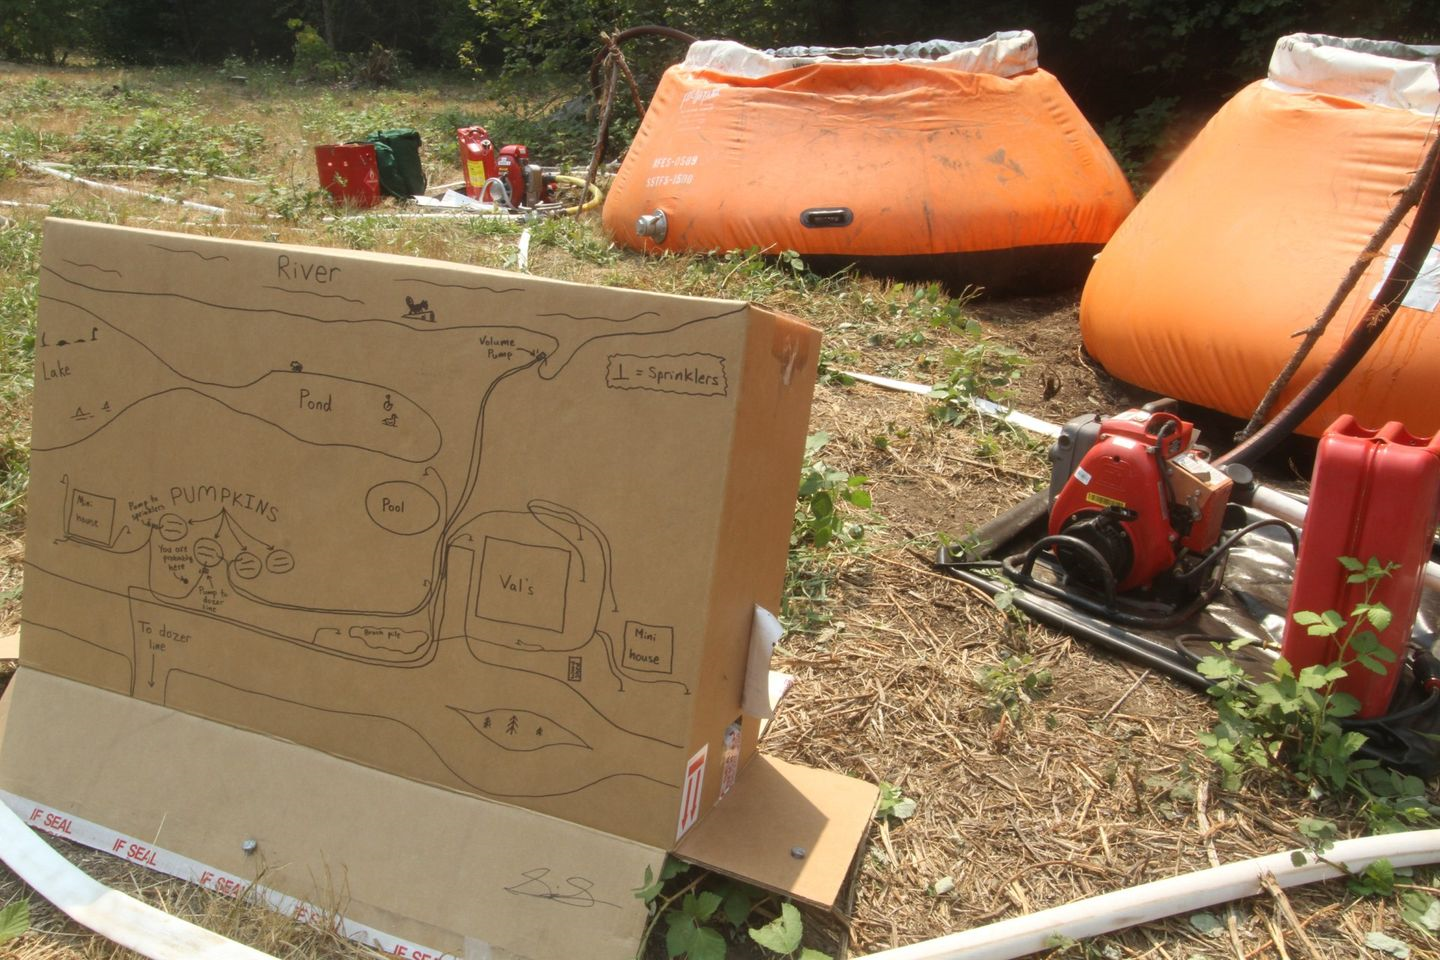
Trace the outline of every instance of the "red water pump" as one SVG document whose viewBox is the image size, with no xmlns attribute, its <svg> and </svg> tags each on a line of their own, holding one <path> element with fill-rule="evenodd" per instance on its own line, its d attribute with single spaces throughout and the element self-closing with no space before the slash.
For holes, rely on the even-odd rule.
<svg viewBox="0 0 1440 960">
<path fill-rule="evenodd" d="M 1234 482 L 1208 461 L 1208 451 L 1196 443 L 1199 435 L 1193 425 L 1167 409 L 1174 401 L 1161 401 L 1108 418 L 1082 417 L 1067 423 L 1051 452 L 1052 468 L 1047 546 L 1070 580 L 1112 595 L 1151 586 L 1165 574 L 1185 580 L 1211 564 L 1209 558 L 1220 539 L 1225 510 Z"/>
</svg>

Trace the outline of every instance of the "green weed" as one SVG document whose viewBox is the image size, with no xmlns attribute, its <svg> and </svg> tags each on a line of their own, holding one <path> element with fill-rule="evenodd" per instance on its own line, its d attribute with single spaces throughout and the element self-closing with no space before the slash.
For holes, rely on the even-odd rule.
<svg viewBox="0 0 1440 960">
<path fill-rule="evenodd" d="M 63 134 L 12 122 L 0 127 L 0 148 L 22 159 L 29 160 L 39 160 L 54 156 L 67 149 L 71 141 Z"/>
<path fill-rule="evenodd" d="M 634 891 L 635 897 L 646 902 L 650 917 L 637 959 L 641 958 L 657 925 L 664 922 L 666 957 L 690 960 L 726 960 L 730 946 L 743 938 L 750 940 L 776 956 L 801 960 L 832 960 L 828 954 L 802 946 L 805 924 L 796 906 L 743 882 L 703 871 L 674 858 L 667 858 L 658 877 L 646 866 L 643 885 Z"/>
<path fill-rule="evenodd" d="M 830 436 L 822 431 L 808 436 L 805 450 L 806 460 L 802 473 L 791 545 L 808 544 L 816 548 L 824 548 L 834 542 L 843 547 L 857 544 L 864 534 L 864 525 L 854 521 L 847 522 L 843 504 L 862 509 L 871 508 L 871 496 L 865 489 L 869 479 L 862 476 L 853 476 L 841 470 L 829 467 L 818 458 L 819 451 L 829 442 Z"/>
<path fill-rule="evenodd" d="M 976 681 L 987 696 L 986 710 L 993 715 L 1007 714 L 1014 720 L 1018 720 L 1026 707 L 1054 685 L 1052 672 L 1046 668 L 1033 669 L 1033 658 L 1026 654 L 1010 654 L 999 664 L 982 667 L 976 673 Z"/>
<path fill-rule="evenodd" d="M 614 243 L 595 228 L 592 221 L 574 217 L 551 217 L 541 221 L 532 228 L 532 241 L 540 246 L 556 247 L 563 250 L 577 260 L 598 265 L 608 265 L 620 259 L 620 254 Z"/>
<path fill-rule="evenodd" d="M 900 788 L 886 781 L 881 781 L 879 785 L 880 795 L 874 815 L 875 819 L 882 820 L 893 817 L 898 820 L 903 820 L 913 816 L 917 809 L 917 802 L 913 799 L 904 795 Z"/>
<path fill-rule="evenodd" d="M 773 299 L 780 293 L 803 293 L 812 291 L 830 282 L 810 271 L 800 254 L 792 250 L 770 255 L 757 246 L 731 251 L 720 256 L 706 255 L 692 258 L 685 272 L 687 282 L 702 289 L 709 287 L 708 295 L 761 302 Z"/>
<path fill-rule="evenodd" d="M 1393 621 L 1389 609 L 1377 599 L 1379 588 L 1396 567 L 1373 557 L 1366 561 L 1344 556 L 1337 561 L 1348 571 L 1347 583 L 1363 585 L 1363 598 L 1346 617 L 1334 610 L 1297 612 L 1293 617 L 1312 636 L 1333 638 L 1339 651 L 1335 662 L 1296 669 L 1283 657 L 1277 658 L 1264 681 L 1251 681 L 1231 657 L 1219 655 L 1202 659 L 1199 672 L 1215 682 L 1210 691 L 1217 701 L 1218 721 L 1211 731 L 1198 735 L 1207 755 L 1220 767 L 1226 788 L 1238 788 L 1242 773 L 1250 769 L 1272 771 L 1315 798 L 1349 798 L 1359 805 L 1358 813 L 1374 832 L 1392 832 L 1436 821 L 1440 808 L 1429 802 L 1424 782 L 1357 756 L 1367 739 L 1362 732 L 1343 729 L 1339 720 L 1355 715 L 1361 705 L 1354 697 L 1334 687 L 1355 668 L 1383 674 L 1397 656 L 1378 639 Z M 1296 827 L 1316 848 L 1322 850 L 1337 837 L 1336 823 L 1324 818 L 1304 818 Z M 1252 641 L 1234 640 L 1227 648 L 1239 649 Z"/>
<path fill-rule="evenodd" d="M 884 307 L 891 317 L 927 327 L 978 336 L 980 332 L 979 324 L 969 312 L 969 305 L 982 293 L 978 288 L 967 287 L 957 296 L 951 297 L 939 282 L 916 286 L 891 286 Z"/>
<path fill-rule="evenodd" d="M 969 421 L 976 415 L 970 403 L 972 398 L 999 400 L 1004 398 L 1006 389 L 1015 382 L 1026 361 L 1024 357 L 1013 349 L 987 341 L 979 341 L 968 347 L 945 350 L 941 360 L 946 371 L 943 382 L 930 392 L 929 397 L 936 402 L 930 409 L 931 418 L 941 424 L 957 426 Z"/>
<path fill-rule="evenodd" d="M 859 365 L 859 355 L 852 351 L 838 350 L 822 343 L 817 370 L 817 383 L 834 386 L 852 386 L 857 382 L 855 378 L 844 372 L 845 368 Z"/>
<path fill-rule="evenodd" d="M 299 185 L 273 182 L 266 185 L 262 190 L 247 197 L 247 202 L 286 221 L 294 222 L 308 216 L 333 213 L 336 209 L 332 198 L 328 192 L 315 186 L 307 184 Z"/>
<path fill-rule="evenodd" d="M 74 136 L 71 146 L 73 162 L 85 169 L 112 164 L 145 164 L 201 172 L 208 175 L 253 176 L 256 171 L 255 158 L 264 143 L 264 137 L 255 125 L 240 121 L 218 126 L 207 123 L 196 115 L 156 107 L 141 111 L 129 125 L 120 128 L 104 120 L 88 120 Z"/>
<path fill-rule="evenodd" d="M 15 899 L 0 909 L 0 944 L 17 938 L 27 933 L 30 929 L 30 912 L 28 899 Z"/>
<path fill-rule="evenodd" d="M 823 610 L 837 572 L 833 551 L 854 553 L 862 550 L 866 526 L 853 515 L 855 510 L 869 510 L 872 504 L 869 492 L 865 488 L 869 480 L 828 466 L 817 457 L 830 438 L 824 431 L 808 436 L 792 530 L 781 616 L 788 628 L 808 631 L 829 621 Z"/>
</svg>

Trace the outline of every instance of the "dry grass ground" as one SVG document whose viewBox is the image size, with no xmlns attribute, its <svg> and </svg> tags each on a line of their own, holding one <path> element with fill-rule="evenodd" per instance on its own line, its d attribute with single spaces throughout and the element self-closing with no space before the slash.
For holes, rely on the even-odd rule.
<svg viewBox="0 0 1440 960">
<path fill-rule="evenodd" d="M 1195 739 L 1214 716 L 1204 698 L 1050 630 L 1007 617 L 965 586 L 935 574 L 924 561 L 942 534 L 959 535 L 1028 495 L 1049 472 L 1041 446 L 979 422 L 939 425 L 923 398 L 825 378 L 816 393 L 812 429 L 830 434 L 821 456 L 832 467 L 868 477 L 874 509 L 851 517 L 868 528 L 858 547 L 830 551 L 817 561 L 819 601 L 797 606 L 798 629 L 785 641 L 780 664 L 799 680 L 763 746 L 775 755 L 888 783 L 917 802 L 913 817 L 874 822 L 842 921 L 810 917 L 811 938 L 823 950 L 864 954 L 1144 882 L 1296 846 L 1295 819 L 1321 808 L 1273 781 L 1253 775 L 1239 791 L 1224 791 Z M 0 69 L 0 147 L 28 159 L 92 163 L 106 132 L 120 143 L 143 121 L 187 164 L 212 159 L 263 186 L 130 178 L 125 184 L 226 206 L 223 222 L 181 209 L 75 186 L 6 163 L 0 166 L 0 197 L 12 222 L 0 230 L 0 274 L 11 293 L 0 304 L 7 355 L 0 409 L 6 437 L 5 483 L 23 487 L 30 369 L 23 350 L 39 218 L 49 210 L 73 216 L 232 237 L 371 249 L 500 267 L 515 265 L 519 227 L 487 221 L 331 220 L 313 192 L 310 144 L 348 139 L 375 127 L 407 125 L 425 130 L 431 183 L 457 178 L 442 132 L 456 114 L 493 108 L 477 86 L 422 83 L 382 94 L 295 87 L 262 70 L 245 87 L 196 71 L 33 70 L 4 67 Z M 683 293 L 754 299 L 799 315 L 825 332 L 825 363 L 933 383 L 945 376 L 944 350 L 975 343 L 962 329 L 930 325 L 937 312 L 925 291 L 860 277 L 820 280 L 743 257 L 646 259 L 613 249 L 593 217 L 534 224 L 529 271 L 548 277 Z M 1364 942 L 1377 930 L 1408 944 L 1413 958 L 1440 956 L 1440 944 L 1404 923 L 1394 897 L 1359 897 L 1337 882 L 1217 908 L 1220 928 L 1205 934 L 1187 915 L 1053 951 L 1055 957 L 1238 960 L 1383 956 Z M 1010 346 L 1029 359 L 1014 389 L 1018 407 L 1051 420 L 1122 407 L 1137 396 L 1088 362 L 1079 344 L 1074 293 L 969 305 L 990 342 Z M 364 953 L 323 933 L 66 844 L 61 851 L 107 883 L 281 957 L 352 958 Z M 95 960 L 130 955 L 86 933 L 32 897 L 33 931 L 0 951 L 21 960 Z M 23 502 L 14 503 L 0 541 L 0 614 L 7 632 L 17 624 L 24 531 Z M 1004 684 L 1043 672 L 1050 678 L 1028 698 L 1007 701 Z M 0 869 L 0 902 L 28 896 L 22 882 Z M 1352 831 L 1359 825 L 1333 806 L 1324 809 Z M 1405 881 L 1434 894 L 1428 873 Z"/>
</svg>

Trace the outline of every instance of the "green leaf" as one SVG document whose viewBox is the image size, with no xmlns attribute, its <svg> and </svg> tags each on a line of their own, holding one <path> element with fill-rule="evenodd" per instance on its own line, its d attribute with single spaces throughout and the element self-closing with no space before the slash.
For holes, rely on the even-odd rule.
<svg viewBox="0 0 1440 960">
<path fill-rule="evenodd" d="M 732 884 L 725 894 L 722 911 L 725 918 L 732 926 L 738 928 L 746 921 L 754 905 L 754 898 L 749 890 L 744 884 Z"/>
<path fill-rule="evenodd" d="M 798 949 L 803 935 L 803 922 L 797 908 L 792 903 L 782 903 L 780 916 L 770 923 L 761 928 L 749 930 L 749 935 L 758 944 L 775 953 L 788 956 Z"/>
<path fill-rule="evenodd" d="M 834 960 L 830 955 L 807 947 L 802 949 L 797 960 Z"/>
<path fill-rule="evenodd" d="M 1392 621 L 1392 614 L 1390 610 L 1382 604 L 1376 603 L 1367 612 L 1367 618 L 1377 631 L 1382 631 L 1386 629 Z"/>
<path fill-rule="evenodd" d="M 1411 954 L 1411 948 L 1400 940 L 1378 931 L 1372 931 L 1365 935 L 1364 942 L 1366 946 L 1386 953 L 1397 958 L 1397 960 L 1408 960 Z"/>
<path fill-rule="evenodd" d="M 1321 619 L 1320 615 L 1312 611 L 1298 611 L 1292 617 L 1297 624 L 1306 626 L 1314 624 L 1320 623 Z"/>
<path fill-rule="evenodd" d="M 1367 735 L 1358 731 L 1347 731 L 1340 737 L 1336 753 L 1342 758 L 1347 759 L 1359 750 L 1367 741 Z"/>
<path fill-rule="evenodd" d="M 701 923 L 709 920 L 720 906 L 722 902 L 721 894 L 711 891 L 704 891 L 697 894 L 693 893 L 687 894 L 682 903 L 681 910 L 683 914 Z"/>
<path fill-rule="evenodd" d="M 1440 901 L 1435 898 L 1420 891 L 1405 891 L 1401 897 L 1402 914 L 1407 923 L 1419 930 L 1432 934 L 1440 933 Z"/>
<path fill-rule="evenodd" d="M 1210 936 L 1217 936 L 1224 931 L 1224 923 L 1214 914 L 1207 912 L 1200 912 L 1190 916 L 1189 921 L 1192 927 L 1202 934 Z"/>
<path fill-rule="evenodd" d="M 726 942 L 719 932 L 709 927 L 702 927 L 697 929 L 687 956 L 687 960 L 726 960 Z"/>
<path fill-rule="evenodd" d="M 1339 563 L 1347 570 L 1353 572 L 1357 572 L 1365 569 L 1365 564 L 1357 558 L 1345 556 L 1337 558 Z"/>
<path fill-rule="evenodd" d="M 1366 669 L 1378 675 L 1384 676 L 1389 672 L 1382 659 L 1378 650 L 1373 654 L 1367 654 L 1357 657 L 1357 662 Z"/>
<path fill-rule="evenodd" d="M 1219 656 L 1208 656 L 1201 659 L 1197 666 L 1198 672 L 1203 676 L 1210 679 L 1224 679 L 1238 674 L 1241 670 L 1229 657 Z"/>
<path fill-rule="evenodd" d="M 1341 692 L 1333 692 L 1330 697 L 1328 712 L 1329 716 L 1337 719 L 1341 719 L 1353 716 L 1359 711 L 1361 705 L 1358 699 L 1349 694 Z"/>
<path fill-rule="evenodd" d="M 646 865 L 644 875 L 644 884 L 640 887 L 634 889 L 633 893 L 636 898 L 646 902 L 653 900 L 659 895 L 663 886 L 663 882 L 654 878 L 652 867 Z"/>
<path fill-rule="evenodd" d="M 0 909 L 0 944 L 24 935 L 30 928 L 29 903 L 27 899 L 16 899 Z"/>
<path fill-rule="evenodd" d="M 684 861 L 671 857 L 667 857 L 662 867 L 660 878 L 663 882 L 685 874 L 692 868 L 692 865 Z"/>
<path fill-rule="evenodd" d="M 1297 830 L 1317 847 L 1322 850 L 1330 845 L 1338 835 L 1338 829 L 1332 820 L 1317 818 L 1300 818 L 1296 824 Z"/>
<path fill-rule="evenodd" d="M 672 912 L 666 915 L 668 926 L 666 937 L 666 948 L 668 957 L 673 958 L 688 954 L 696 938 L 697 927 L 691 918 L 679 912 Z"/>
<path fill-rule="evenodd" d="M 829 442 L 831 438 L 827 431 L 818 431 L 808 436 L 805 443 L 804 453 L 807 460 L 813 459 L 814 455 Z"/>
<path fill-rule="evenodd" d="M 1395 872 L 1393 865 L 1387 858 L 1379 858 L 1373 862 L 1359 875 L 1350 877 L 1349 885 L 1352 890 L 1361 895 L 1378 895 L 1387 896 L 1394 892 Z"/>
</svg>

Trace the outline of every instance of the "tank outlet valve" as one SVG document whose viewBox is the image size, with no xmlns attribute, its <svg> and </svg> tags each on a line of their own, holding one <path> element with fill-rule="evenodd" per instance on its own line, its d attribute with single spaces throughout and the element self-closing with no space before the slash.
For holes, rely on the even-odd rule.
<svg viewBox="0 0 1440 960">
<path fill-rule="evenodd" d="M 668 224 L 666 215 L 663 210 L 658 209 L 651 213 L 642 215 L 637 218 L 635 227 L 637 235 L 641 237 L 647 237 L 658 243 L 664 243 L 668 232 Z"/>
</svg>

